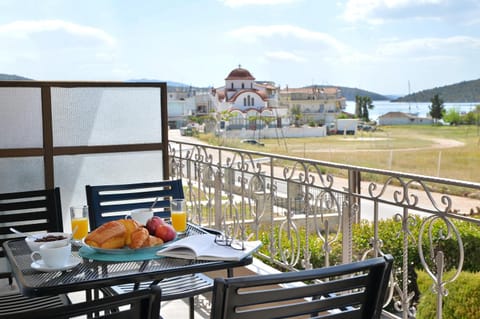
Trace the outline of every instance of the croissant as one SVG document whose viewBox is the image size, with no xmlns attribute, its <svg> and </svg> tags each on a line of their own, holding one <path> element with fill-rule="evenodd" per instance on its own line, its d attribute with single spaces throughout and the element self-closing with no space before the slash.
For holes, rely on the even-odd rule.
<svg viewBox="0 0 480 319">
<path fill-rule="evenodd" d="M 107 249 L 112 249 L 121 248 L 125 246 L 127 228 L 121 222 L 117 221 L 111 221 L 102 225 L 91 232 L 85 237 L 85 243 L 90 246 L 95 247 Z"/>
<path fill-rule="evenodd" d="M 148 239 L 145 242 L 142 247 L 152 247 L 156 246 L 161 245 L 165 242 L 160 238 L 152 235 L 149 235 Z"/>
<path fill-rule="evenodd" d="M 138 229 L 131 233 L 131 242 L 129 245 L 130 248 L 133 249 L 141 248 L 148 239 L 149 237 L 149 233 L 147 229 L 143 227 L 138 228 Z"/>
<path fill-rule="evenodd" d="M 121 220 L 117 220 L 122 223 L 126 228 L 125 241 L 125 245 L 130 245 L 132 241 L 132 233 L 138 229 L 138 228 L 142 228 L 139 223 L 132 219 L 119 219 Z"/>
<path fill-rule="evenodd" d="M 135 221 L 131 219 L 120 219 L 118 220 L 108 222 L 102 225 L 91 232 L 85 237 L 85 243 L 92 247 L 107 249 L 117 249 L 127 246 L 132 249 L 147 247 L 151 247 L 163 244 L 163 240 L 154 236 L 151 236 L 146 228 L 140 225 Z"/>
</svg>

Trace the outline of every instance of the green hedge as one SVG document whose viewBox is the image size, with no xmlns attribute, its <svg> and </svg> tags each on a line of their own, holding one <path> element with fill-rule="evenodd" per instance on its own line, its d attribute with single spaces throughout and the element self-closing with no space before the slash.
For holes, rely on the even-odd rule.
<svg viewBox="0 0 480 319">
<path fill-rule="evenodd" d="M 480 272 L 480 227 L 468 222 L 454 220 L 453 223 L 461 235 L 464 249 L 464 257 L 463 271 Z M 396 267 L 401 267 L 403 255 L 403 236 L 402 223 L 392 219 L 379 221 L 379 237 L 382 241 L 382 251 L 393 255 Z M 447 227 L 443 221 L 437 219 L 432 226 L 433 242 L 436 250 L 442 250 L 445 255 L 445 266 L 447 270 L 458 267 L 459 250 L 458 239 L 453 235 L 444 241 L 440 237 L 447 234 Z M 373 225 L 366 220 L 353 226 L 353 260 L 360 260 L 362 256 L 371 246 L 371 240 L 373 236 Z M 409 222 L 409 239 L 408 254 L 409 264 L 421 269 L 421 264 L 417 246 L 422 219 L 418 217 L 413 217 Z M 309 245 L 313 267 L 323 267 L 325 263 L 325 256 L 322 247 L 323 243 L 316 235 L 309 235 Z M 330 264 L 341 263 L 342 241 L 341 235 L 332 245 L 330 255 Z M 262 250 L 269 256 L 270 231 L 260 232 L 260 238 L 263 243 Z M 428 233 L 424 230 L 423 239 L 423 250 L 428 263 L 429 260 L 429 244 Z M 289 234 L 282 233 L 281 237 L 282 246 L 287 248 L 291 251 L 290 241 Z M 305 229 L 300 227 L 299 232 L 300 247 L 305 247 Z M 278 234 L 278 227 L 274 232 L 275 236 L 274 241 L 277 246 L 279 241 Z M 297 238 L 293 231 L 290 238 Z M 305 251 L 301 249 L 301 260 Z M 429 265 L 433 270 L 434 266 L 430 261 Z M 276 259 L 281 259 L 277 251 Z M 301 269 L 301 264 L 295 266 Z M 298 243 L 293 246 L 297 247 Z"/>
<path fill-rule="evenodd" d="M 444 298 L 443 318 L 462 319 L 478 318 L 480 311 L 480 275 L 476 273 L 480 271 L 480 227 L 468 222 L 454 220 L 453 223 L 460 234 L 464 249 L 464 263 L 460 277 L 455 281 L 446 285 L 449 292 L 448 296 Z M 418 276 L 416 282 L 422 297 L 419 301 L 417 319 L 435 318 L 436 308 L 436 295 L 430 289 L 433 281 L 422 269 L 417 246 L 419 232 L 423 221 L 418 217 L 413 217 L 409 222 L 409 242 L 408 251 L 409 267 L 415 268 Z M 458 240 L 454 234 L 445 240 L 441 237 L 448 234 L 446 223 L 437 218 L 431 225 L 433 242 L 436 251 L 442 250 L 445 255 L 445 268 L 450 271 L 445 274 L 445 278 L 450 278 L 458 265 L 459 251 Z M 394 255 L 394 269 L 402 268 L 403 244 L 403 232 L 401 222 L 390 219 L 379 221 L 379 236 L 383 242 L 382 251 Z M 371 248 L 371 238 L 373 238 L 373 226 L 366 221 L 353 226 L 353 260 L 359 260 L 366 251 Z M 311 256 L 311 262 L 314 268 L 323 267 L 325 263 L 325 257 L 322 246 L 323 242 L 315 235 L 308 236 Z M 330 255 L 330 264 L 341 263 L 342 241 L 341 235 L 332 245 Z M 261 232 L 260 238 L 264 244 L 262 249 L 268 256 L 270 231 Z M 423 250 L 428 262 L 429 256 L 428 224 L 423 237 Z M 415 272 L 411 269 L 409 273 L 409 292 L 417 289 L 415 282 Z M 281 238 L 282 246 L 292 250 L 288 234 L 283 233 Z M 305 228 L 300 230 L 300 247 L 305 247 Z M 276 229 L 274 239 L 277 246 L 279 244 L 278 229 Z M 435 271 L 435 266 L 429 261 L 429 268 Z M 275 259 L 281 259 L 278 251 Z M 300 261 L 303 257 L 304 252 L 302 249 Z M 401 277 L 397 275 L 397 280 L 401 281 Z M 297 268 L 302 268 L 298 263 Z M 403 283 L 399 282 L 401 288 Z"/>
<path fill-rule="evenodd" d="M 445 286 L 448 291 L 448 295 L 443 298 L 443 319 L 475 319 L 480 317 L 480 273 L 462 272 L 458 278 Z M 431 288 L 434 281 L 423 271 L 417 271 L 418 277 L 417 281 L 421 294 L 420 302 L 417 307 L 417 319 L 430 319 L 436 317 L 436 302 L 437 294 L 434 294 Z M 445 273 L 445 278 L 452 278 L 455 271 L 453 270 Z"/>
</svg>

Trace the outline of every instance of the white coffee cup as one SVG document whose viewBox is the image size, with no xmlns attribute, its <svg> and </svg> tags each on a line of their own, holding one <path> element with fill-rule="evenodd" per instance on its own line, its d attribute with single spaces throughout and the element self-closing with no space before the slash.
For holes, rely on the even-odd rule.
<svg viewBox="0 0 480 319">
<path fill-rule="evenodd" d="M 65 244 L 65 242 L 49 242 L 40 246 L 39 251 L 35 251 L 31 253 L 31 257 L 32 261 L 37 262 L 39 259 L 35 257 L 39 256 L 46 266 L 53 268 L 59 268 L 67 265 L 69 258 L 71 255 L 71 244 L 69 243 Z"/>
<path fill-rule="evenodd" d="M 136 209 L 132 210 L 129 214 L 125 216 L 126 219 L 131 218 L 137 222 L 142 225 L 146 225 L 147 221 L 152 217 L 153 217 L 153 210 L 147 208 L 143 208 L 141 209 Z"/>
</svg>

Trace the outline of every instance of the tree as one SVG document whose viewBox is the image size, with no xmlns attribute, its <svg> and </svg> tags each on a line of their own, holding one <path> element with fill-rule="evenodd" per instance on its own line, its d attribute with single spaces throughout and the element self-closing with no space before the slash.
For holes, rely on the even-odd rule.
<svg viewBox="0 0 480 319">
<path fill-rule="evenodd" d="M 358 96 L 358 94 L 355 98 L 356 104 L 355 113 L 356 117 L 357 117 L 367 122 L 369 121 L 369 110 L 373 110 L 374 106 L 370 97 L 366 96 Z"/>
<path fill-rule="evenodd" d="M 294 124 L 295 127 L 299 127 L 301 119 L 303 118 L 301 110 L 299 105 L 295 105 L 290 108 L 290 114 L 293 120 Z"/>
<path fill-rule="evenodd" d="M 443 118 L 444 120 L 452 125 L 457 125 L 461 123 L 462 121 L 462 117 L 460 113 L 457 109 L 453 108 L 451 108 L 444 114 Z"/>
<path fill-rule="evenodd" d="M 432 104 L 429 107 L 430 111 L 429 113 L 433 120 L 436 125 L 441 118 L 442 119 L 445 113 L 444 102 L 439 96 L 438 94 L 435 94 L 433 98 L 430 100 Z"/>
</svg>

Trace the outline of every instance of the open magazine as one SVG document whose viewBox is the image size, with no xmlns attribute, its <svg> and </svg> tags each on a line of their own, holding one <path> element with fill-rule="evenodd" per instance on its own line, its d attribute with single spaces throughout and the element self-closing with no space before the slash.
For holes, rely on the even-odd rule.
<svg viewBox="0 0 480 319">
<path fill-rule="evenodd" d="M 245 241 L 243 250 L 221 245 L 215 243 L 215 235 L 209 234 L 203 234 L 186 237 L 167 245 L 156 253 L 157 255 L 162 256 L 187 259 L 208 260 L 212 260 L 235 261 L 240 260 L 250 255 L 261 246 L 261 241 Z"/>
</svg>

